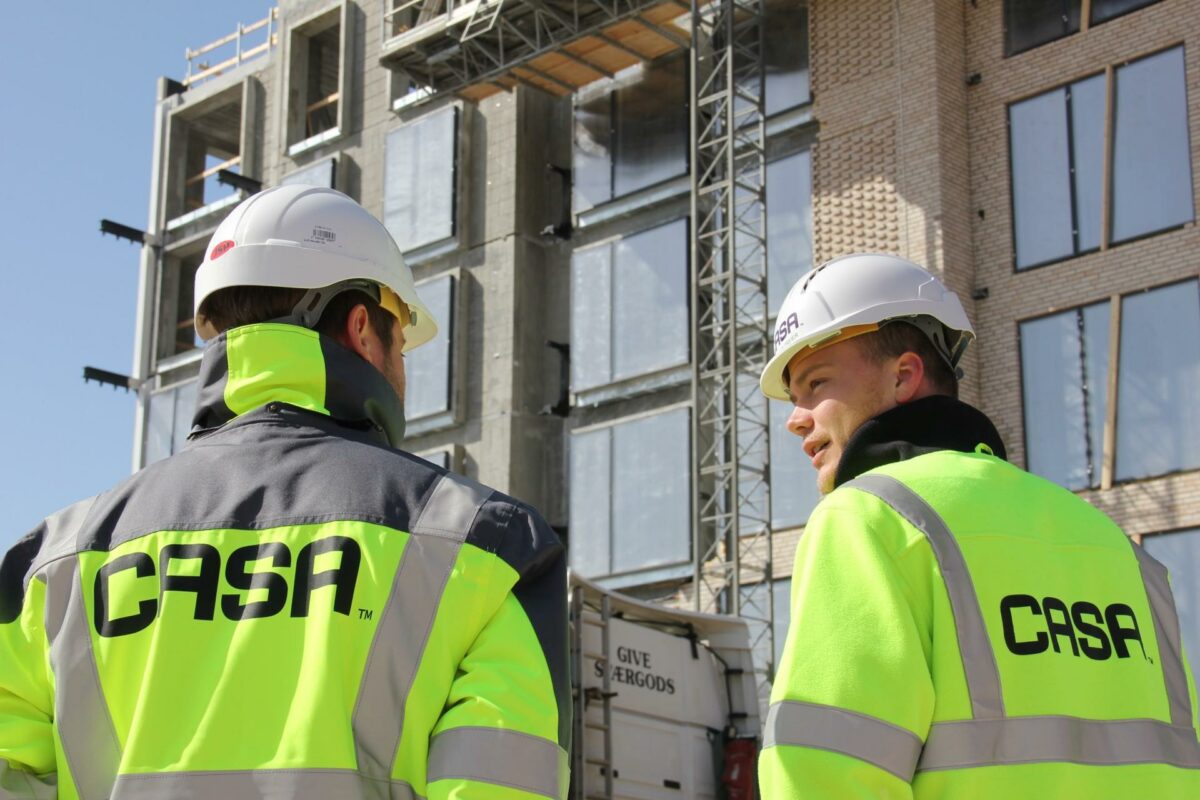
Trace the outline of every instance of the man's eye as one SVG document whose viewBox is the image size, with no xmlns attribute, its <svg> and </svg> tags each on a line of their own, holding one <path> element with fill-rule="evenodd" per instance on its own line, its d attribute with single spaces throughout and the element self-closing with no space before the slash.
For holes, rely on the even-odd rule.
<svg viewBox="0 0 1200 800">
<path fill-rule="evenodd" d="M 816 390 L 818 386 L 819 386 L 826 381 L 823 379 L 814 379 L 809 382 L 809 388 L 810 392 Z"/>
</svg>

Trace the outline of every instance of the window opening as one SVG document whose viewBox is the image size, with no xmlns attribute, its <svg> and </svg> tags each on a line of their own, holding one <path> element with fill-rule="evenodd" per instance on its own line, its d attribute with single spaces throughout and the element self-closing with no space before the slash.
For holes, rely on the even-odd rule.
<svg viewBox="0 0 1200 800">
<path fill-rule="evenodd" d="M 340 129 L 343 73 L 342 30 L 342 10 L 340 6 L 312 21 L 295 27 L 290 33 L 289 62 L 289 82 L 288 145 L 294 145 Z"/>
</svg>

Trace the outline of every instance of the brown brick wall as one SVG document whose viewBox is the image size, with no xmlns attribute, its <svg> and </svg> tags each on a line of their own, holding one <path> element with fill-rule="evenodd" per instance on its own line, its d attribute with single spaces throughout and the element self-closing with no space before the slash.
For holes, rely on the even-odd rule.
<svg viewBox="0 0 1200 800">
<path fill-rule="evenodd" d="M 964 398 L 979 405 L 996 423 L 1016 464 L 1025 460 L 1017 328 L 1020 320 L 1200 274 L 1200 231 L 1193 225 L 1019 274 L 1014 271 L 1006 106 L 1013 102 L 1181 42 L 1185 47 L 1194 184 L 1200 157 L 1200 5 L 1191 0 L 1169 0 L 1007 59 L 1003 54 L 1003 0 L 812 0 L 810 34 L 815 117 L 820 127 L 813 150 L 815 259 L 819 262 L 854 250 L 879 249 L 900 253 L 939 271 L 964 300 L 980 338 L 968 362 Z M 1082 493 L 1132 534 L 1200 526 L 1200 472 L 1194 471 Z M 797 531 L 775 535 L 776 577 L 789 576 Z M 988 298 L 971 302 L 972 291 L 985 288 Z M 966 77 L 978 72 L 980 82 L 968 87 Z"/>
</svg>

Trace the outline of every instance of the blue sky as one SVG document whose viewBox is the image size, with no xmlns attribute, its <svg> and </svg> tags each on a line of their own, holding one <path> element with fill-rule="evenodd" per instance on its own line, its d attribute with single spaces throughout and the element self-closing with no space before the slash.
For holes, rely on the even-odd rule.
<svg viewBox="0 0 1200 800">
<path fill-rule="evenodd" d="M 98 233 L 99 219 L 108 218 L 144 229 L 147 223 L 154 103 L 158 76 L 181 78 L 186 71 L 185 48 L 196 48 L 265 16 L 272 3 L 257 0 L 189 2 L 115 0 L 105 3 L 70 1 L 48 8 L 36 3 L 16 3 L 6 10 L 11 35 L 0 50 L 0 73 L 7 77 L 0 119 L 0 208 L 5 234 L 3 265 L 5 307 L 0 316 L 0 422 L 5 426 L 0 464 L 0 548 L 5 548 L 49 513 L 77 499 L 100 492 L 130 473 L 134 402 L 132 394 L 82 382 L 82 366 L 90 365 L 128 375 L 132 366 L 139 248 Z"/>
</svg>

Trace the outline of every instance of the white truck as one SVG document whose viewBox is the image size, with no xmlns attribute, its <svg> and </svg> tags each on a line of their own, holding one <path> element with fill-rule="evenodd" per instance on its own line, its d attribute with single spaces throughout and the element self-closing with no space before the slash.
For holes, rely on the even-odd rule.
<svg viewBox="0 0 1200 800">
<path fill-rule="evenodd" d="M 754 764 L 761 724 L 748 624 L 739 618 L 685 611 L 640 601 L 605 589 L 573 573 L 570 577 L 572 686 L 575 701 L 571 800 L 659 800 L 666 797 L 690 800 L 752 800 L 754 793 Z"/>
</svg>

